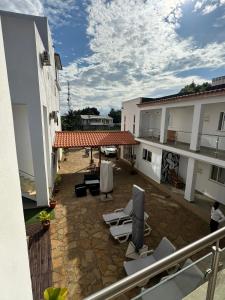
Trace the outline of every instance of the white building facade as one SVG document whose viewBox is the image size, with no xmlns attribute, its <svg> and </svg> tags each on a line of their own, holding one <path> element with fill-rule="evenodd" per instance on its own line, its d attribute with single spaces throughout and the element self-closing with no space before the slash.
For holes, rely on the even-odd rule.
<svg viewBox="0 0 225 300">
<path fill-rule="evenodd" d="M 44 206 L 48 205 L 53 188 L 60 153 L 54 151 L 52 147 L 54 141 L 55 131 L 61 130 L 59 110 L 59 94 L 60 88 L 58 80 L 58 71 L 62 68 L 59 55 L 54 52 L 53 44 L 50 31 L 48 25 L 47 18 L 31 16 L 0 11 L 3 41 L 11 102 L 13 114 L 13 119 L 15 134 L 17 155 L 21 186 L 22 196 L 32 200 L 36 202 L 37 206 Z"/>
<path fill-rule="evenodd" d="M 216 85 L 215 79 L 212 88 L 206 92 L 187 95 L 172 95 L 167 97 L 157 98 L 139 98 L 132 100 L 123 102 L 122 109 L 122 119 L 121 130 L 127 130 L 134 134 L 137 140 L 140 144 L 134 148 L 136 159 L 136 168 L 144 174 L 159 183 L 170 183 L 171 169 L 175 172 L 177 177 L 184 182 L 184 198 L 189 201 L 193 201 L 195 191 L 198 191 L 211 198 L 225 204 L 225 92 L 225 84 Z M 130 148 L 126 147 L 121 150 L 122 158 L 129 159 Z"/>
<path fill-rule="evenodd" d="M 0 153 L 2 158 L 0 166 L 0 175 L 1 203 L 5 205 L 0 211 L 1 224 L 0 235 L 0 257 L 1 299 L 4 300 L 18 299 L 29 300 L 33 299 L 32 293 L 29 264 L 26 237 L 24 220 L 20 186 L 19 173 L 17 160 L 16 145 L 14 130 L 12 107 L 11 103 L 8 77 L 6 64 L 3 38 L 1 16 L 0 19 L 0 132 L 1 142 Z"/>
<path fill-rule="evenodd" d="M 108 116 L 92 115 L 81 115 L 81 121 L 82 129 L 87 130 L 91 130 L 106 129 L 110 127 L 113 127 L 113 118 Z"/>
</svg>

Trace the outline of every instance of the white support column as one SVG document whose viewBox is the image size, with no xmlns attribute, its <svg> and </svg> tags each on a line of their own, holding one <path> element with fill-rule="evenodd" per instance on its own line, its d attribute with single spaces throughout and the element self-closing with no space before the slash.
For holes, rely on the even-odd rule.
<svg viewBox="0 0 225 300">
<path fill-rule="evenodd" d="M 167 141 L 167 133 L 169 121 L 169 112 L 167 108 L 166 107 L 162 107 L 161 120 L 160 137 L 160 143 L 166 143 Z"/>
<path fill-rule="evenodd" d="M 191 202 L 194 201 L 195 188 L 196 182 L 196 175 L 197 177 L 196 170 L 196 160 L 192 158 L 189 158 L 188 161 L 187 174 L 186 178 L 186 182 L 184 198 L 189 201 Z"/>
<path fill-rule="evenodd" d="M 141 127 L 141 123 L 140 125 L 141 119 L 141 112 L 139 109 L 136 115 L 136 120 L 135 124 L 136 128 L 136 132 L 135 136 L 138 137 L 140 137 L 141 131 L 140 133 Z"/>
<path fill-rule="evenodd" d="M 30 135 L 33 161 L 33 166 L 34 170 L 35 180 L 37 194 L 36 198 L 38 206 L 48 206 L 49 202 L 48 175 L 47 170 L 46 156 L 45 149 L 45 141 L 44 122 L 42 114 L 42 109 L 39 98 L 36 102 L 36 104 L 32 103 L 28 106 L 29 112 L 28 116 L 29 120 Z"/>
<path fill-rule="evenodd" d="M 5 58 L 1 22 L 1 17 L 0 20 L 0 105 L 0 138 L 1 142 L 0 153 L 1 160 L 0 167 L 0 178 L 1 204 L 0 217 L 1 221 L 0 232 L 0 266 L 1 294 L 0 298 L 5 300 L 18 299 L 29 300 L 33 299 L 30 275 L 28 253 L 25 228 L 22 203 L 16 148 L 12 110 L 6 65 Z"/>
<path fill-rule="evenodd" d="M 190 146 L 190 150 L 195 151 L 199 151 L 200 149 L 200 133 L 202 132 L 203 120 L 203 116 L 202 118 L 203 113 L 202 104 L 198 104 L 200 103 L 194 105 L 194 109 L 192 125 L 191 141 Z"/>
</svg>

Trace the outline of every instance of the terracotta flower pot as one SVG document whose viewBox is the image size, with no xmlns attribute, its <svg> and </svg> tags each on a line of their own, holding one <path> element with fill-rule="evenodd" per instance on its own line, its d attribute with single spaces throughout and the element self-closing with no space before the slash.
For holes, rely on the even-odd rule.
<svg viewBox="0 0 225 300">
<path fill-rule="evenodd" d="M 50 208 L 54 209 L 57 203 L 57 201 L 50 201 L 50 205 L 49 203 Z"/>
<path fill-rule="evenodd" d="M 44 230 L 48 230 L 50 226 L 50 221 L 48 220 L 44 221 L 42 221 L 42 225 Z"/>
</svg>

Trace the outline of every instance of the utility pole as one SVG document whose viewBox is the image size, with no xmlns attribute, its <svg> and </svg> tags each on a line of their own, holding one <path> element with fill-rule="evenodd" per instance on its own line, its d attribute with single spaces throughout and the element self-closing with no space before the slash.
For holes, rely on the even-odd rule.
<svg viewBox="0 0 225 300">
<path fill-rule="evenodd" d="M 68 86 L 67 99 L 68 111 L 71 110 L 71 106 L 72 108 L 71 103 L 71 99 L 70 88 L 70 84 L 68 80 L 67 84 Z"/>
</svg>

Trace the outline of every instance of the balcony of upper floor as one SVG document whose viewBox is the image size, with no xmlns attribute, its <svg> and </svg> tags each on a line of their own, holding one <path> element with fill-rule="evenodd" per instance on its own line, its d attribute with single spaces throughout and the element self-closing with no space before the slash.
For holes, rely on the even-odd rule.
<svg viewBox="0 0 225 300">
<path fill-rule="evenodd" d="M 195 105 L 190 106 L 166 108 L 163 113 L 163 109 L 154 109 L 141 111 L 140 116 L 139 136 L 138 137 L 151 142 L 164 144 L 171 147 L 192 152 L 197 152 L 203 155 L 224 160 L 225 160 L 225 103 L 216 103 L 212 104 L 207 104 L 201 105 L 200 110 L 196 111 Z"/>
</svg>

